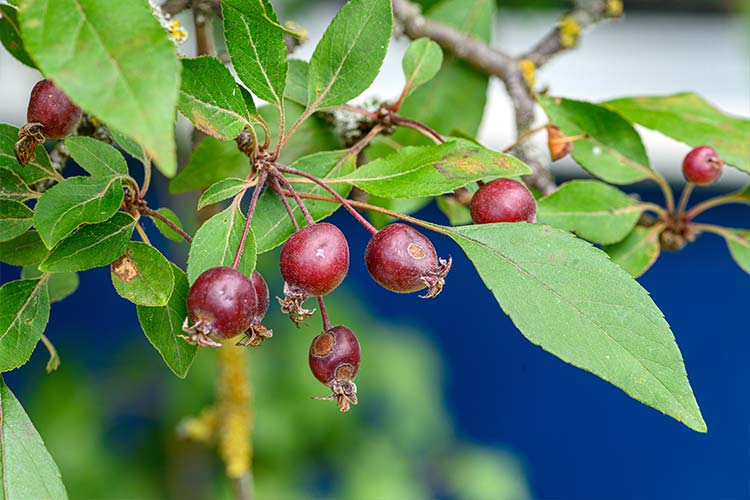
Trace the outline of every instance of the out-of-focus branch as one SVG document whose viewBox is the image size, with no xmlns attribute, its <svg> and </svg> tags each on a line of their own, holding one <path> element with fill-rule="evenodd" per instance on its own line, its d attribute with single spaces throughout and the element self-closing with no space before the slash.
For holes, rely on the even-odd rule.
<svg viewBox="0 0 750 500">
<path fill-rule="evenodd" d="M 619 16 L 622 12 L 622 0 L 575 0 L 575 9 L 563 17 L 557 27 L 548 34 L 529 52 L 517 58 L 491 47 L 482 41 L 446 25 L 429 19 L 422 15 L 420 8 L 408 0 L 393 0 L 394 18 L 399 22 L 404 33 L 410 38 L 429 37 L 447 51 L 470 64 L 481 72 L 501 78 L 514 105 L 517 135 L 521 135 L 532 127 L 535 114 L 535 102 L 532 90 L 534 70 L 546 62 L 557 53 L 575 46 L 579 32 L 584 28 L 602 19 Z M 516 148 L 515 153 L 533 169 L 534 173 L 525 178 L 526 183 L 546 194 L 552 192 L 556 187 L 548 168 L 546 156 L 526 142 Z"/>
<path fill-rule="evenodd" d="M 193 0 L 166 0 L 161 6 L 162 13 L 173 16 L 189 7 L 193 4 Z M 218 11 L 220 10 L 220 0 L 203 0 L 200 2 L 208 7 Z"/>
</svg>

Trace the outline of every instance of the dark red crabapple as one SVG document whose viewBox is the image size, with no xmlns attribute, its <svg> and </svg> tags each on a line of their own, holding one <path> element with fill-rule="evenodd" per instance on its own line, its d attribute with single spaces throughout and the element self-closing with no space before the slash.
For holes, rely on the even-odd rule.
<svg viewBox="0 0 750 500">
<path fill-rule="evenodd" d="M 318 397 L 314 399 L 329 400 L 336 400 L 342 413 L 349 410 L 351 404 L 357 405 L 357 387 L 353 381 L 359 369 L 361 352 L 360 345 L 356 336 L 349 328 L 338 325 L 320 334 L 313 339 L 309 354 L 309 365 L 314 376 L 332 390 L 332 395 L 325 397 Z"/>
<path fill-rule="evenodd" d="M 34 159 L 34 151 L 37 145 L 41 144 L 47 139 L 57 139 L 65 137 L 74 130 L 82 115 L 81 109 L 77 106 L 51 81 L 45 79 L 36 83 L 31 92 L 27 112 L 27 123 L 19 130 L 19 139 L 15 148 L 16 156 L 20 164 L 24 166 Z"/>
<path fill-rule="evenodd" d="M 233 268 L 222 266 L 208 269 L 199 276 L 188 291 L 187 300 L 188 315 L 182 328 L 188 335 L 182 336 L 190 343 L 201 346 L 212 347 L 221 346 L 216 340 L 225 340 L 243 333 L 250 327 L 258 312 L 258 297 L 251 279 Z M 193 322 L 190 327 L 188 321 Z"/>
<path fill-rule="evenodd" d="M 256 269 L 251 276 L 251 282 L 255 290 L 257 297 L 257 306 L 255 311 L 251 320 L 251 325 L 247 331 L 244 339 L 237 343 L 238 346 L 246 346 L 257 347 L 267 338 L 272 337 L 273 332 L 261 324 L 267 312 L 270 300 L 269 290 L 267 284 L 261 274 Z"/>
<path fill-rule="evenodd" d="M 687 181 L 697 185 L 709 185 L 716 181 L 721 175 L 723 167 L 725 163 L 719 156 L 713 148 L 704 145 L 693 149 L 684 157 L 682 168 L 684 177 Z"/>
<path fill-rule="evenodd" d="M 393 223 L 383 228 L 372 237 L 365 251 L 365 263 L 373 279 L 386 289 L 399 293 L 411 293 L 428 287 L 428 291 L 422 298 L 438 296 L 444 285 L 445 277 L 450 269 L 451 260 L 438 259 L 434 246 L 429 239 L 412 227 L 401 223 Z"/>
<path fill-rule="evenodd" d="M 472 220 L 477 224 L 526 221 L 531 223 L 536 222 L 536 206 L 534 198 L 525 185 L 512 179 L 502 178 L 486 183 L 474 194 L 470 206 Z"/>
<path fill-rule="evenodd" d="M 288 313 L 297 324 L 312 314 L 312 310 L 302 309 L 301 304 L 310 296 L 322 296 L 334 290 L 342 282 L 348 271 L 349 265 L 349 252 L 347 240 L 341 231 L 334 225 L 327 223 L 320 223 L 308 226 L 296 232 L 283 245 L 280 257 L 280 270 L 285 282 L 284 287 L 285 299 L 279 299 L 284 313 Z"/>
</svg>

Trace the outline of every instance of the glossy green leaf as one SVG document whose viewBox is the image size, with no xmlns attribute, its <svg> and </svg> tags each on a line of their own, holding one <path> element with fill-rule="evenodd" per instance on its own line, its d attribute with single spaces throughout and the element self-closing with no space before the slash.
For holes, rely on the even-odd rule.
<svg viewBox="0 0 750 500">
<path fill-rule="evenodd" d="M 730 230 L 730 234 L 734 237 L 730 238 L 725 238 L 732 256 L 737 264 L 746 272 L 750 273 L 750 230 Z"/>
<path fill-rule="evenodd" d="M 288 68 L 285 92 L 285 97 L 303 106 L 307 105 L 308 91 L 308 78 L 309 64 L 305 61 L 294 59 L 290 59 Z"/>
<path fill-rule="evenodd" d="M 571 155 L 587 171 L 607 182 L 615 184 L 629 184 L 643 180 L 653 176 L 648 157 L 639 135 L 630 123 L 617 113 L 605 107 L 582 101 L 543 96 L 538 99 L 551 123 L 557 125 L 566 136 L 588 134 L 588 138 L 576 141 Z"/>
<path fill-rule="evenodd" d="M 171 178 L 176 170 L 174 119 L 179 87 L 180 66 L 175 47 L 152 13 L 148 3 L 140 1 L 96 0 L 24 0 L 20 10 L 21 28 L 26 47 L 46 77 L 51 78 L 75 103 L 107 124 L 131 137 L 144 147 L 164 174 Z"/>
<path fill-rule="evenodd" d="M 219 266 L 231 266 L 240 242 L 246 218 L 236 206 L 232 205 L 226 209 L 208 220 L 199 228 L 195 235 L 189 251 L 187 265 L 188 282 L 193 283 L 204 270 Z M 250 277 L 255 267 L 256 257 L 255 238 L 251 229 L 248 234 L 244 249 L 237 270 Z"/>
<path fill-rule="evenodd" d="M 358 96 L 369 87 L 377 75 L 385 57 L 391 36 L 392 26 L 391 0 L 350 0 L 338 13 L 328 27 L 310 59 L 308 81 L 308 106 L 313 109 L 340 105 Z"/>
<path fill-rule="evenodd" d="M 581 180 L 564 183 L 557 191 L 537 202 L 537 216 L 539 221 L 561 229 L 575 232 L 581 237 L 595 243 L 612 244 L 622 240 L 631 232 L 644 209 L 624 193 L 615 187 L 594 180 Z"/>
<path fill-rule="evenodd" d="M 251 225 L 256 239 L 258 254 L 268 251 L 283 243 L 294 232 L 294 228 L 285 208 L 277 194 L 268 189 L 260 196 Z M 329 151 L 312 154 L 304 157 L 293 163 L 290 167 L 310 173 L 325 181 L 353 172 L 356 167 L 354 158 L 349 157 L 346 161 L 339 163 L 346 151 Z M 340 206 L 336 203 L 309 200 L 304 202 L 315 221 L 322 219 L 333 213 Z M 287 176 L 298 192 L 330 196 L 325 190 L 313 184 L 307 183 L 296 183 L 296 176 Z M 303 215 L 293 199 L 289 199 L 290 206 L 300 226 L 304 226 L 305 220 Z M 344 197 L 348 196 L 352 186 L 348 184 L 332 184 L 333 188 Z"/>
<path fill-rule="evenodd" d="M 0 167 L 0 199 L 23 201 L 33 198 L 39 194 L 32 190 L 17 172 L 9 169 Z"/>
<path fill-rule="evenodd" d="M 58 302 L 73 294 L 77 289 L 79 285 L 79 278 L 77 273 L 73 272 L 65 272 L 51 274 L 46 277 L 48 293 L 50 303 Z M 35 266 L 23 266 L 21 273 L 21 280 L 36 279 L 42 277 L 45 273 L 41 271 Z"/>
<path fill-rule="evenodd" d="M 240 79 L 256 96 L 281 106 L 286 82 L 287 64 L 287 48 L 278 21 L 271 5 L 267 0 L 221 0 L 224 22 L 224 32 L 228 51 L 235 69 Z"/>
<path fill-rule="evenodd" d="M 35 159 L 23 168 L 19 165 L 14 152 L 14 146 L 18 139 L 19 128 L 6 124 L 0 124 L 0 166 L 10 170 L 28 184 L 30 185 L 41 180 L 54 178 L 58 177 L 51 165 L 48 155 L 42 144 L 35 149 Z M 0 186 L 4 183 L 0 182 Z"/>
<path fill-rule="evenodd" d="M 246 177 L 250 172 L 249 158 L 240 152 L 235 141 L 223 142 L 209 136 L 204 138 L 193 151 L 187 164 L 170 183 L 169 188 L 170 193 L 179 193 L 208 187 L 216 182 L 228 177 Z"/>
<path fill-rule="evenodd" d="M 480 72 L 465 62 L 450 54 L 446 54 L 440 72 L 430 81 L 407 97 L 398 113 L 427 124 L 442 134 L 452 134 L 454 130 L 461 130 L 470 135 L 476 135 L 484 113 L 488 83 L 488 76 Z M 426 12 L 428 18 L 448 25 L 462 32 L 485 42 L 490 41 L 495 16 L 496 4 L 495 0 L 445 0 Z M 398 142 L 405 145 L 428 144 L 431 140 L 412 130 L 401 129 L 392 137 Z"/>
<path fill-rule="evenodd" d="M 36 68 L 34 63 L 26 51 L 24 43 L 21 34 L 16 9 L 7 5 L 0 5 L 0 41 L 10 54 L 22 63 L 32 68 Z"/>
<path fill-rule="evenodd" d="M 482 279 L 500 305 L 527 339 L 565 361 L 594 374 L 618 387 L 634 398 L 676 419 L 696 431 L 705 432 L 706 426 L 688 380 L 682 357 L 669 326 L 647 292 L 621 269 L 610 262 L 600 250 L 566 232 L 537 224 L 516 223 L 473 225 L 456 228 L 437 227 L 457 242 L 472 261 Z"/>
<path fill-rule="evenodd" d="M 198 129 L 211 136 L 223 141 L 232 140 L 248 125 L 248 111 L 240 89 L 227 67 L 214 57 L 203 56 L 193 59 L 182 59 L 183 70 L 178 108 Z"/>
<path fill-rule="evenodd" d="M 122 255 L 125 251 L 135 225 L 135 220 L 129 215 L 123 212 L 118 212 L 110 220 L 97 224 L 85 225 L 77 231 L 63 240 L 53 248 L 48 256 L 39 266 L 41 270 L 49 272 L 68 272 L 81 271 L 110 264 Z"/>
<path fill-rule="evenodd" d="M 528 166 L 513 156 L 493 151 L 464 140 L 457 140 L 438 145 L 406 147 L 384 158 L 368 163 L 343 179 L 374 195 L 392 198 L 404 198 L 433 196 L 449 192 L 472 182 L 489 177 L 514 177 L 532 172 Z"/>
<path fill-rule="evenodd" d="M 2 481 L 2 496 L 3 500 L 27 499 L 64 500 L 68 498 L 61 477 L 60 471 L 46 448 L 42 439 L 17 399 L 0 376 L 0 462 Z"/>
<path fill-rule="evenodd" d="M 0 241 L 7 241 L 15 238 L 27 231 L 33 222 L 33 211 L 25 205 L 16 201 L 0 199 Z"/>
<path fill-rule="evenodd" d="M 28 361 L 48 322 L 50 309 L 46 277 L 39 279 L 13 281 L 4 284 L 0 289 L 0 372 L 8 371 L 19 367 Z"/>
<path fill-rule="evenodd" d="M 172 295 L 167 304 L 161 307 L 155 307 L 137 306 L 138 319 L 148 340 L 160 354 L 169 368 L 180 378 L 184 378 L 187 374 L 198 348 L 181 338 L 183 321 L 187 316 L 187 308 L 186 299 L 189 286 L 185 272 L 173 264 L 171 266 L 175 281 Z"/>
<path fill-rule="evenodd" d="M 152 218 L 152 220 L 159 231 L 163 235 L 167 238 L 173 241 L 182 241 L 183 237 L 163 222 L 156 218 Z M 179 228 L 184 230 L 182 223 L 176 213 L 170 209 L 165 207 L 157 209 L 156 211 L 176 225 Z"/>
<path fill-rule="evenodd" d="M 645 96 L 616 99 L 602 103 L 619 113 L 629 120 L 650 129 L 656 130 L 670 137 L 694 147 L 707 144 L 713 147 L 728 164 L 750 173 L 750 119 L 732 116 L 723 112 L 695 93 L 683 93 L 665 96 Z"/>
<path fill-rule="evenodd" d="M 115 289 L 120 296 L 138 305 L 153 307 L 165 306 L 171 297 L 175 282 L 172 264 L 154 247 L 142 242 L 130 241 L 124 254 L 112 263 L 110 267 L 111 280 Z"/>
<path fill-rule="evenodd" d="M 206 206 L 220 202 L 233 197 L 253 186 L 248 181 L 238 178 L 227 178 L 219 181 L 208 188 L 201 196 L 198 203 L 199 210 Z"/>
<path fill-rule="evenodd" d="M 418 88 L 431 80 L 436 76 L 440 69 L 443 61 L 443 55 L 442 50 L 438 44 L 428 38 L 420 38 L 411 42 L 407 48 L 402 63 L 403 70 L 406 78 L 404 95 L 408 95 Z"/>
<path fill-rule="evenodd" d="M 123 198 L 122 181 L 116 178 L 80 177 L 70 177 L 46 191 L 36 204 L 34 219 L 34 224 L 46 246 L 50 248 L 80 225 L 84 223 L 94 223 L 106 221 L 120 208 Z"/>
<path fill-rule="evenodd" d="M 119 151 L 110 145 L 89 137 L 76 136 L 78 137 L 70 137 L 65 140 L 65 145 L 73 159 L 85 170 L 94 177 L 123 177 L 128 176 L 128 168 L 125 159 Z"/>
<path fill-rule="evenodd" d="M 40 263 L 48 254 L 48 250 L 40 238 L 36 231 L 27 231 L 17 237 L 8 241 L 0 242 L 0 261 L 12 265 L 20 266 L 35 265 Z"/>
<path fill-rule="evenodd" d="M 610 256 L 611 260 L 617 264 L 633 277 L 636 278 L 642 275 L 650 268 L 660 255 L 660 241 L 659 237 L 664 228 L 660 225 L 650 227 L 636 226 L 630 234 L 623 240 L 616 244 L 602 247 L 602 249 Z"/>
</svg>

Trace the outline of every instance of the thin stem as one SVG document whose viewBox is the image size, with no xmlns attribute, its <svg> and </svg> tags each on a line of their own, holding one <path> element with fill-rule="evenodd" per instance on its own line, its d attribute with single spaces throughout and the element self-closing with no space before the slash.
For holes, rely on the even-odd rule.
<svg viewBox="0 0 750 500">
<path fill-rule="evenodd" d="M 327 184 L 318 178 L 303 171 L 289 167 L 283 166 L 277 164 L 276 168 L 282 172 L 300 176 L 309 179 L 327 191 L 347 209 L 357 221 L 361 223 L 371 234 L 375 234 L 379 231 L 350 205 L 350 200 L 343 198 L 340 194 Z"/>
<path fill-rule="evenodd" d="M 445 139 L 436 131 L 427 125 L 417 121 L 394 114 L 392 119 L 394 124 L 416 130 L 439 144 L 446 143 Z"/>
<path fill-rule="evenodd" d="M 277 175 L 276 178 L 280 184 L 285 189 L 289 192 L 303 213 L 308 225 L 314 225 L 315 223 L 314 219 L 308 210 L 306 206 L 302 200 L 299 194 L 287 180 L 283 175 Z"/>
<path fill-rule="evenodd" d="M 281 137 L 275 149 L 275 155 L 277 156 L 289 140 L 306 119 L 310 117 L 314 112 L 317 106 L 318 102 L 317 100 L 313 105 L 309 106 L 297 120 L 285 135 Z"/>
<path fill-rule="evenodd" d="M 278 195 L 283 204 L 288 215 L 291 220 L 296 232 L 299 230 L 299 225 L 293 212 L 293 210 L 288 201 L 283 191 L 275 177 L 270 177 L 269 183 L 271 187 Z"/>
<path fill-rule="evenodd" d="M 46 372 L 50 373 L 60 367 L 60 359 L 59 355 L 54 346 L 51 342 L 46 336 L 47 335 L 42 334 L 40 339 L 47 349 L 49 354 L 50 358 L 46 366 Z"/>
<path fill-rule="evenodd" d="M 363 115 L 376 120 L 379 118 L 378 114 L 358 107 L 346 104 L 339 106 L 341 109 L 355 113 Z"/>
<path fill-rule="evenodd" d="M 250 227 L 254 211 L 261 191 L 265 182 L 267 175 L 266 171 L 261 171 L 250 202 L 242 235 L 231 267 L 236 270 L 238 266 L 243 253 Z"/>
<path fill-rule="evenodd" d="M 684 214 L 688 201 L 693 190 L 695 186 L 692 182 L 688 182 L 684 188 L 681 194 L 678 205 L 677 212 L 678 217 Z"/>
<path fill-rule="evenodd" d="M 327 312 L 323 297 L 321 295 L 317 297 L 321 314 L 324 331 L 329 331 L 331 328 L 331 324 Z"/>
<path fill-rule="evenodd" d="M 654 212 L 660 215 L 666 215 L 667 211 L 664 208 L 657 204 L 648 202 L 641 202 L 634 205 L 645 210 L 649 210 Z"/>
<path fill-rule="evenodd" d="M 179 234 L 184 240 L 190 244 L 192 243 L 192 237 L 179 227 L 173 222 L 159 212 L 148 207 L 143 207 L 139 209 L 139 212 L 154 219 L 157 219 L 162 222 L 175 232 Z"/>
<path fill-rule="evenodd" d="M 285 125 L 285 115 L 284 110 L 283 99 L 282 97 L 282 101 L 278 103 L 279 117 L 279 125 L 278 138 L 277 145 L 274 151 L 274 157 L 278 157 L 281 150 L 282 141 L 284 137 Z"/>
<path fill-rule="evenodd" d="M 508 146 L 501 151 L 504 153 L 508 153 L 514 149 L 533 135 L 537 133 L 546 128 L 548 124 L 543 125 L 527 130 L 521 134 L 516 138 L 515 142 Z"/>
<path fill-rule="evenodd" d="M 711 198 L 694 206 L 693 208 L 686 213 L 686 219 L 691 220 L 698 215 L 712 208 L 726 204 L 737 203 L 743 203 L 745 204 L 750 203 L 750 200 L 747 195 L 743 196 L 738 193 L 723 195 Z"/>
<path fill-rule="evenodd" d="M 659 186 L 665 198 L 666 208 L 669 213 L 674 213 L 675 210 L 674 195 L 671 187 L 664 177 L 657 172 L 653 171 L 650 174 L 650 176 Z"/>
<path fill-rule="evenodd" d="M 698 232 L 707 232 L 719 235 L 727 239 L 732 240 L 744 246 L 748 246 L 748 242 L 739 236 L 735 234 L 726 228 L 720 226 L 709 224 L 696 223 L 692 223 L 688 225 L 692 229 Z"/>
<path fill-rule="evenodd" d="M 147 235 L 142 227 L 139 222 L 136 222 L 135 227 L 143 242 L 150 246 L 153 246 L 150 241 Z"/>
<path fill-rule="evenodd" d="M 140 190 L 140 197 L 144 197 L 148 191 L 151 183 L 152 173 L 152 169 L 151 160 L 148 154 L 144 150 L 144 159 L 143 163 L 144 173 L 144 178 L 142 186 Z"/>
</svg>

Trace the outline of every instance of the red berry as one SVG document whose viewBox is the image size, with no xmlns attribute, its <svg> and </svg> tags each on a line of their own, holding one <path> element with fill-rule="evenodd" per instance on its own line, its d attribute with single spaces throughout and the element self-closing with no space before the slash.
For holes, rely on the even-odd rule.
<svg viewBox="0 0 750 500">
<path fill-rule="evenodd" d="M 82 113 L 81 109 L 77 106 L 51 81 L 45 79 L 36 83 L 32 89 L 27 112 L 27 122 L 32 123 L 41 123 L 43 134 L 49 139 L 57 139 L 65 137 L 74 129 L 81 117 Z"/>
<path fill-rule="evenodd" d="M 473 196 L 470 207 L 472 219 L 476 224 L 507 222 L 536 222 L 536 206 L 534 198 L 525 185 L 512 179 L 501 178 L 483 185 Z"/>
<path fill-rule="evenodd" d="M 354 333 L 349 329 L 343 326 L 336 326 L 314 337 L 309 353 L 309 365 L 314 376 L 334 392 L 331 396 L 316 399 L 336 400 L 342 412 L 347 412 L 351 404 L 357 404 L 356 387 L 353 381 L 359 369 L 361 352 L 359 343 Z"/>
<path fill-rule="evenodd" d="M 209 269 L 203 272 L 192 285 L 187 296 L 188 317 L 182 329 L 190 335 L 183 337 L 191 343 L 204 346 L 220 346 L 213 339 L 228 339 L 243 333 L 250 327 L 258 309 L 258 300 L 255 287 L 247 276 L 231 268 L 222 266 Z M 188 326 L 188 319 L 192 322 L 193 326 Z"/>
<path fill-rule="evenodd" d="M 257 296 L 257 307 L 256 312 L 252 320 L 252 324 L 256 325 L 262 323 L 263 320 L 267 312 L 269 306 L 270 298 L 269 290 L 266 282 L 260 273 L 256 269 L 252 275 L 251 280 Z"/>
<path fill-rule="evenodd" d="M 280 270 L 285 282 L 284 288 L 285 298 L 280 300 L 282 312 L 288 313 L 293 321 L 298 324 L 313 313 L 313 310 L 302 309 L 301 304 L 310 296 L 322 296 L 334 290 L 342 282 L 348 271 L 349 265 L 349 252 L 347 240 L 337 227 L 328 223 L 320 223 L 308 226 L 294 233 L 282 247 L 280 259 Z"/>
<path fill-rule="evenodd" d="M 411 293 L 428 287 L 428 293 L 423 297 L 433 297 L 440 293 L 444 284 L 444 279 L 450 268 L 451 260 L 438 259 L 434 246 L 428 238 L 410 226 L 398 222 L 385 227 L 372 237 L 365 251 L 365 260 L 367 268 L 374 280 L 386 289 L 399 293 Z"/>
<path fill-rule="evenodd" d="M 691 150 L 684 158 L 682 168 L 685 179 L 689 182 L 699 185 L 709 185 L 716 181 L 721 175 L 723 166 L 725 162 L 719 156 L 714 149 L 708 146 L 700 146 Z"/>
</svg>

